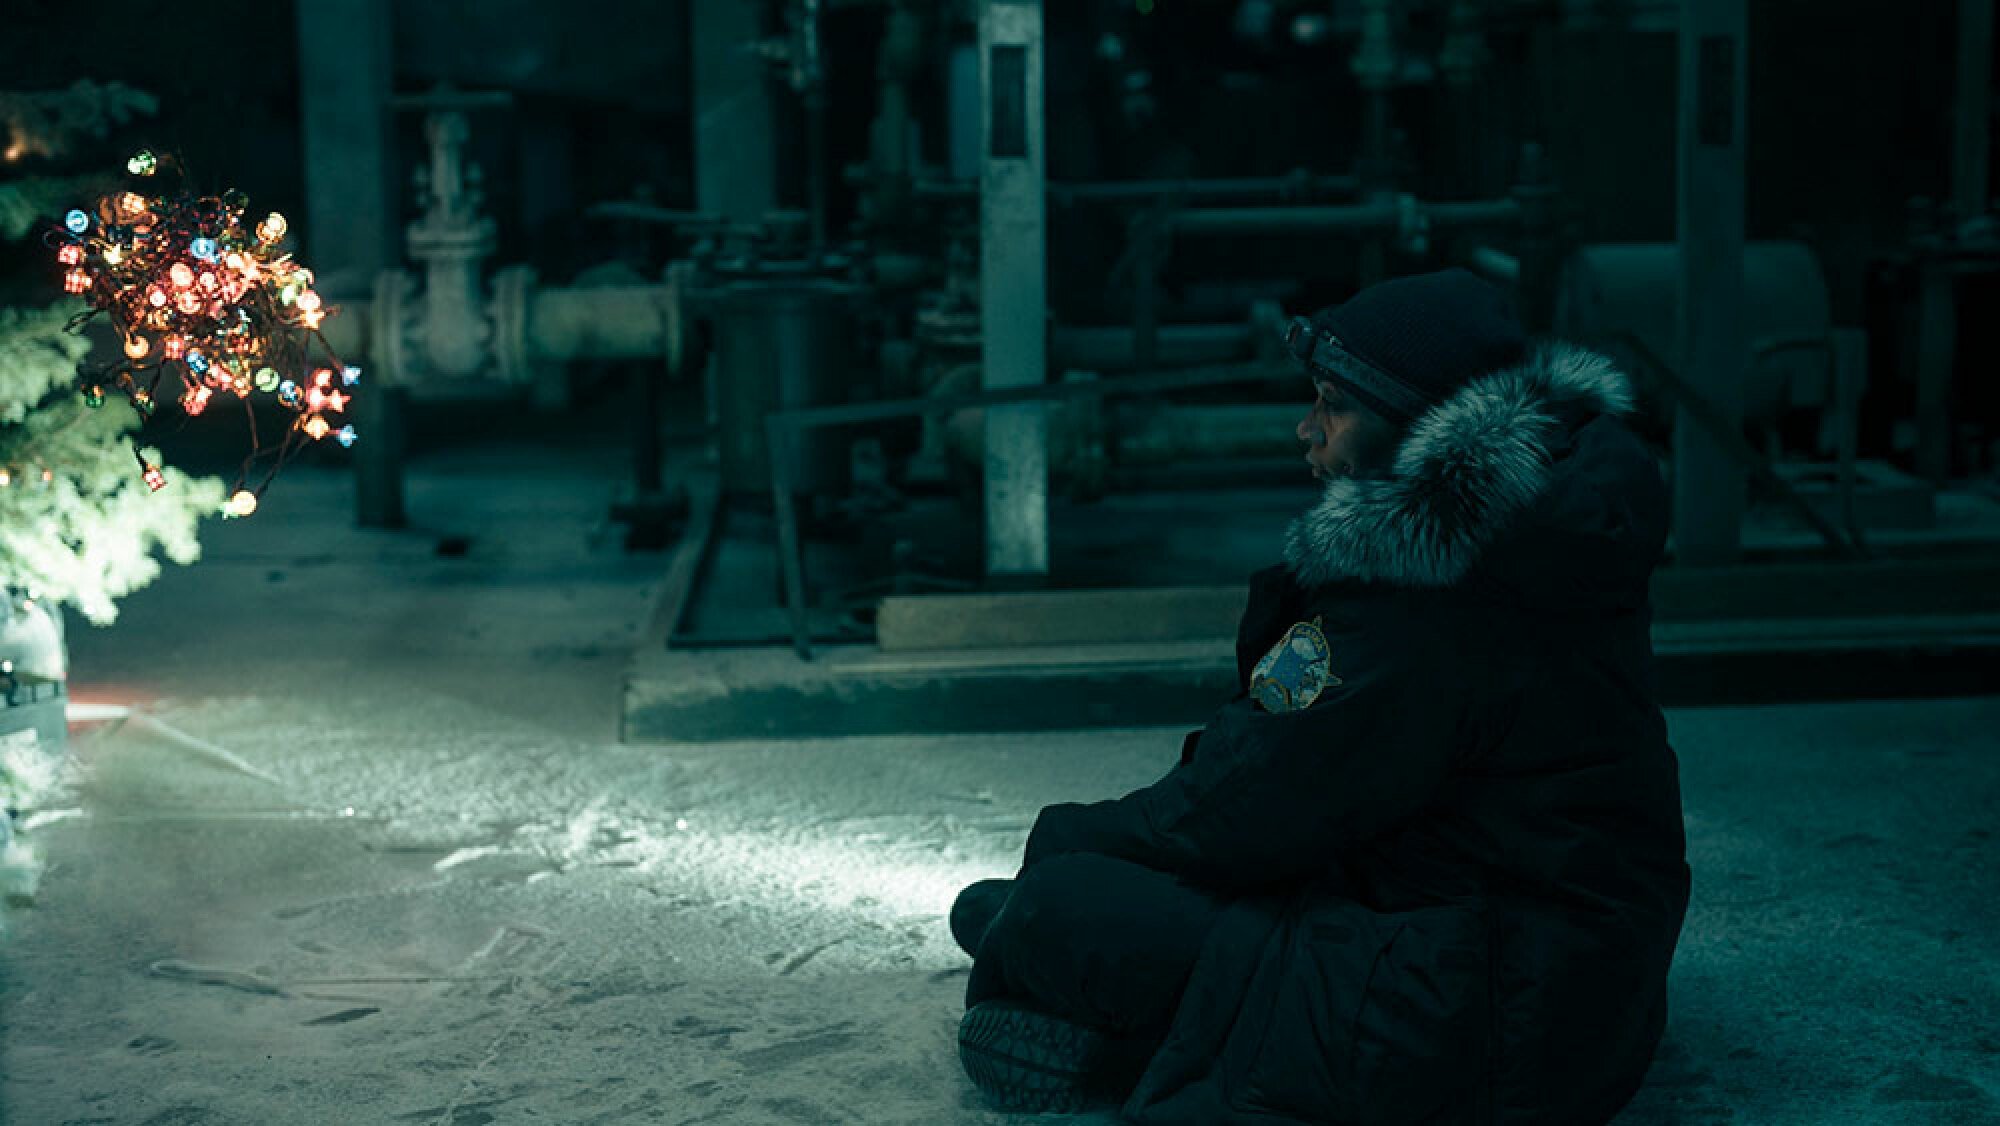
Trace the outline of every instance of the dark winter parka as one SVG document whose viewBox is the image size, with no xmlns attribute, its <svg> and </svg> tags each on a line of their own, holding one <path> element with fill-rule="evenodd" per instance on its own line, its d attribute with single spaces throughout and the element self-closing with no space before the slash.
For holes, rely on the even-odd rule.
<svg viewBox="0 0 2000 1126">
<path fill-rule="evenodd" d="M 1337 480 L 1288 533 L 1285 564 L 1255 575 L 1237 646 L 1242 692 L 1186 741 L 1182 762 L 1157 783 L 1110 802 L 1048 806 L 1031 831 L 1024 864 L 1073 850 L 1125 857 L 1237 897 L 1207 940 L 1167 1037 L 1123 1109 L 1137 1123 L 1472 1123 L 1597 1124 L 1611 1119 L 1639 1087 L 1664 1026 L 1666 979 L 1690 892 L 1677 766 L 1654 695 L 1647 583 L 1665 542 L 1665 487 L 1651 454 L 1619 419 L 1633 404 L 1628 380 L 1599 355 L 1553 344 L 1520 366 L 1476 379 L 1415 422 L 1386 476 Z"/>
</svg>

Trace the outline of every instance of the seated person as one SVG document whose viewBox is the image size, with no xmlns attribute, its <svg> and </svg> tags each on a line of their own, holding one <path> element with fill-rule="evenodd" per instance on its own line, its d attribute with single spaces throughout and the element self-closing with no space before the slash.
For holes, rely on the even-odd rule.
<svg viewBox="0 0 2000 1126">
<path fill-rule="evenodd" d="M 1180 762 L 1159 781 L 1115 800 L 1050 805 L 1037 816 L 1016 879 L 977 882 L 953 906 L 953 932 L 974 959 L 960 1032 L 960 1057 L 975 1085 L 1005 1108 L 1065 1112 L 1108 1097 L 1135 1123 L 1606 1123 L 1636 1093 L 1664 1029 L 1667 977 L 1690 893 L 1677 764 L 1654 693 L 1648 584 L 1665 542 L 1665 486 L 1653 456 L 1620 418 L 1634 408 L 1629 381 L 1603 357 L 1560 342 L 1531 347 L 1498 290 L 1460 269 L 1377 284 L 1287 331 L 1319 394 L 1297 431 L 1324 495 L 1288 528 L 1281 564 L 1254 575 L 1236 646 L 1240 692 L 1184 743 Z"/>
</svg>

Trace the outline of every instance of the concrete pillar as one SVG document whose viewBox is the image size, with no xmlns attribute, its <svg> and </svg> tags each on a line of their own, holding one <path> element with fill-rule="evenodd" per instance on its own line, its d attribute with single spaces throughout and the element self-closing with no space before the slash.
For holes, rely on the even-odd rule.
<svg viewBox="0 0 2000 1126">
<path fill-rule="evenodd" d="M 300 225 L 301 259 L 314 269 L 319 289 L 331 298 L 366 296 L 378 272 L 397 266 L 401 260 L 396 201 L 399 197 L 393 175 L 393 134 L 388 103 L 394 67 L 390 0 L 301 0 L 296 6 L 306 200 L 305 222 Z"/>
<path fill-rule="evenodd" d="M 1038 385 L 1046 381 L 1045 173 L 1043 115 L 1043 27 L 1040 0 L 983 0 L 979 23 L 982 112 L 981 235 L 982 388 L 991 389 Z M 1048 447 L 1045 406 L 1037 403 L 985 408 L 984 485 L 986 568 L 988 578 L 1032 582 L 1048 573 Z"/>
<path fill-rule="evenodd" d="M 1711 404 L 1726 425 L 1741 428 L 1747 353 L 1742 305 L 1745 222 L 1745 99 L 1747 16 L 1741 0 L 1684 0 L 1680 37 L 1677 217 L 1680 263 L 1677 330 L 1684 380 Z M 1688 565 L 1719 565 L 1737 560 L 1747 489 L 1747 473 L 1687 409 L 1679 410 L 1674 431 L 1673 531 L 1677 563 Z"/>
<path fill-rule="evenodd" d="M 694 162 L 697 210 L 739 221 L 755 221 L 776 208 L 775 123 L 769 64 L 748 48 L 768 35 L 761 16 L 765 5 L 744 0 L 693 0 L 690 11 L 693 77 Z"/>
</svg>

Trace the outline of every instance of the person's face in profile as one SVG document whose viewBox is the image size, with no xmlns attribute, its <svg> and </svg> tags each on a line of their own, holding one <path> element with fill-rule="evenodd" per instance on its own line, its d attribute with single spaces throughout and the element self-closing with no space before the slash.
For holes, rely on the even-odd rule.
<svg viewBox="0 0 2000 1126">
<path fill-rule="evenodd" d="M 1394 452 L 1396 432 L 1391 424 L 1363 406 L 1334 382 L 1315 380 L 1317 394 L 1306 416 L 1301 419 L 1294 433 L 1307 447 L 1304 457 L 1315 477 L 1323 481 L 1375 472 L 1386 467 Z"/>
</svg>

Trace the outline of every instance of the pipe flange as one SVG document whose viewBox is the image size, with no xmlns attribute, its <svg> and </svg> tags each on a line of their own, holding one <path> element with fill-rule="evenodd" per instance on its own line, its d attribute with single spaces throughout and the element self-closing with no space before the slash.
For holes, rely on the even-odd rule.
<svg viewBox="0 0 2000 1126">
<path fill-rule="evenodd" d="M 408 365 L 420 353 L 414 346 L 416 311 L 413 300 L 416 288 L 415 278 L 399 270 L 378 272 L 375 280 L 370 308 L 371 354 L 376 382 L 388 386 L 408 386 L 417 373 Z"/>
<path fill-rule="evenodd" d="M 537 272 L 530 266 L 516 265 L 500 269 L 494 274 L 489 312 L 492 328 L 492 352 L 497 373 L 502 381 L 509 385 L 526 384 L 534 378 L 527 332 L 529 298 L 538 281 Z"/>
</svg>

